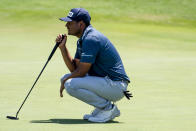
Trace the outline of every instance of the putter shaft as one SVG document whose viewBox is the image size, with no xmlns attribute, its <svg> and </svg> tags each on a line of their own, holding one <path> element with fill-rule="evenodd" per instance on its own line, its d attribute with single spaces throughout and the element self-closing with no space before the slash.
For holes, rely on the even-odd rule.
<svg viewBox="0 0 196 131">
<path fill-rule="evenodd" d="M 34 83 L 27 95 L 24 100 L 17 112 L 16 115 L 16 117 L 11 116 L 7 116 L 8 119 L 16 119 L 14 120 L 19 119 L 18 117 L 18 115 L 20 111 L 27 99 L 35 85 L 43 72 L 48 63 L 52 57 L 58 47 L 61 42 L 57 42 L 49 56 L 47 61 L 41 71 Z M 64 39 L 64 35 L 62 35 L 62 41 Z"/>
</svg>

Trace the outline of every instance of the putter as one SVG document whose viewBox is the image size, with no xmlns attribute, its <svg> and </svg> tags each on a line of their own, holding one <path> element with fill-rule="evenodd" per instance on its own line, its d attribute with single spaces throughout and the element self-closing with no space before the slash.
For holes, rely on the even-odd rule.
<svg viewBox="0 0 196 131">
<path fill-rule="evenodd" d="M 8 119 L 17 120 L 19 119 L 18 116 L 19 113 L 24 104 L 28 97 L 34 87 L 38 80 L 45 68 L 48 63 L 52 57 L 55 52 L 57 48 L 61 42 L 57 42 L 52 51 L 48 58 L 48 59 L 40 73 L 34 83 L 27 95 L 20 107 L 18 111 L 17 112 L 15 117 L 13 116 L 7 116 Z M 64 35 L 62 35 L 62 41 L 64 39 Z"/>
</svg>

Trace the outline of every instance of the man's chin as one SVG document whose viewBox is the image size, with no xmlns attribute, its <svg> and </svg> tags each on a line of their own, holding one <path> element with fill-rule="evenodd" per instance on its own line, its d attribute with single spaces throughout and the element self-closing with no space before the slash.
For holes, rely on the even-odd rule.
<svg viewBox="0 0 196 131">
<path fill-rule="evenodd" d="M 68 31 L 68 35 L 74 35 L 74 34 Z"/>
</svg>

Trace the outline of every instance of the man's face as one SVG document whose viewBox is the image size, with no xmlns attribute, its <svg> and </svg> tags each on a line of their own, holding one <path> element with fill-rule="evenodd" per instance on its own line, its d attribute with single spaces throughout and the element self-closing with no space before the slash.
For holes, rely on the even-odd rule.
<svg viewBox="0 0 196 131">
<path fill-rule="evenodd" d="M 72 21 L 71 22 L 67 22 L 65 26 L 66 26 L 68 31 L 68 35 L 78 36 L 76 35 L 80 34 L 81 30 L 80 26 L 80 22 Z"/>
</svg>

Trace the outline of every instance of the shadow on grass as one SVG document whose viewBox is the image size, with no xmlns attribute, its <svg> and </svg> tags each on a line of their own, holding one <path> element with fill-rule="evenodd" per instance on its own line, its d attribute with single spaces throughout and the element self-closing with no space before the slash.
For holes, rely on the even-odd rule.
<svg viewBox="0 0 196 131">
<path fill-rule="evenodd" d="M 95 124 L 86 120 L 80 119 L 50 119 L 48 120 L 33 120 L 29 122 L 34 123 L 50 123 L 65 124 Z M 121 122 L 115 121 L 110 121 L 106 123 L 103 124 L 119 123 Z M 96 124 L 98 124 L 97 122 Z"/>
</svg>

